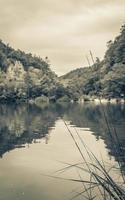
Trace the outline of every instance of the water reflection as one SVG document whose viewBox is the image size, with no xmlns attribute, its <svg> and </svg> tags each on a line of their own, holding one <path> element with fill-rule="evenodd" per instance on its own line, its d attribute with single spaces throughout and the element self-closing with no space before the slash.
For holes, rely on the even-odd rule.
<svg viewBox="0 0 125 200">
<path fill-rule="evenodd" d="M 39 139 L 45 136 L 46 140 L 46 143 L 48 143 L 49 137 L 49 132 L 51 128 L 52 127 L 53 127 L 58 116 L 58 114 L 55 109 L 52 108 L 54 107 L 47 107 L 43 109 L 39 108 L 35 106 L 19 105 L 0 105 L 0 156 L 1 156 L 6 152 L 13 149 L 18 147 L 19 148 L 24 147 L 25 144 L 36 143 L 38 138 Z"/>
<path fill-rule="evenodd" d="M 104 140 L 104 142 L 108 151 L 109 156 L 113 156 L 117 162 L 118 161 L 120 163 L 121 167 L 124 167 L 125 163 L 125 131 L 124 133 L 125 127 L 125 105 L 123 104 L 115 104 L 117 105 L 111 104 L 107 104 L 100 106 L 101 105 L 89 104 L 85 104 L 81 106 L 82 105 L 76 104 L 78 105 L 73 105 L 71 109 L 67 110 L 65 114 L 67 116 L 68 120 L 70 120 L 72 125 L 77 125 L 75 126 L 83 128 L 87 127 L 91 130 L 92 134 L 96 137 L 97 141 L 100 139 Z"/>
<path fill-rule="evenodd" d="M 65 119 L 65 121 L 70 121 L 70 124 L 82 128 L 89 128 L 98 141 L 99 139 L 103 139 L 105 143 L 108 150 L 109 155 L 114 156 L 116 160 L 121 162 L 125 162 L 124 158 L 125 148 L 125 136 L 124 132 L 125 128 L 125 109 L 124 105 L 111 105 L 111 104 L 100 106 L 93 103 L 91 104 L 82 104 L 84 105 L 76 104 L 59 104 L 57 105 L 53 104 L 46 107 L 41 107 L 33 105 L 0 105 L 0 154 L 1 158 L 4 153 L 13 149 L 18 148 L 25 147 L 26 144 L 34 143 L 38 142 L 38 139 L 44 138 L 47 145 L 49 141 L 51 129 L 55 126 L 55 123 L 59 117 Z M 110 127 L 110 131 L 107 125 L 106 119 L 107 119 Z M 116 139 L 116 131 L 118 137 Z"/>
</svg>

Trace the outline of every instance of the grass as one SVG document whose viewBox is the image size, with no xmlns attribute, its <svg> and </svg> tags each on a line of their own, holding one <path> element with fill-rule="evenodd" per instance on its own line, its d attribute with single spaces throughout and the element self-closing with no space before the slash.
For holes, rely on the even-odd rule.
<svg viewBox="0 0 125 200">
<path fill-rule="evenodd" d="M 77 130 L 77 128 L 73 127 L 77 136 L 77 140 L 73 133 L 75 132 L 72 132 L 69 125 L 62 119 L 67 129 L 69 134 L 74 142 L 76 148 L 81 156 L 81 161 L 82 162 L 73 164 L 69 163 L 61 163 L 65 165 L 65 167 L 55 172 L 54 176 L 49 176 L 51 177 L 79 183 L 81 187 L 76 190 L 72 193 L 71 194 L 71 198 L 69 199 L 73 199 L 94 200 L 125 200 L 125 181 L 124 172 L 122 171 L 122 167 L 119 161 L 122 159 L 121 154 L 121 147 L 115 127 L 110 123 L 112 122 L 109 123 L 106 111 L 102 106 L 101 108 L 102 110 L 104 122 L 106 125 L 108 132 L 109 137 L 112 143 L 112 145 L 117 156 L 121 157 L 120 158 L 118 162 L 118 166 L 113 166 L 107 167 L 107 164 L 103 161 L 103 157 L 101 160 L 97 158 L 87 145 Z M 76 170 L 78 175 L 78 179 L 68 178 L 61 178 L 63 177 L 59 175 L 73 168 L 77 169 Z M 119 174 L 120 177 L 118 181 L 114 176 L 114 172 Z M 84 174 L 87 174 L 86 179 L 84 175 Z M 123 161 L 124 163 L 124 159 L 123 157 Z M 112 173 L 113 171 L 113 175 L 111 175 Z M 80 144 L 81 142 L 82 146 Z M 86 153 L 87 157 L 85 155 Z"/>
<path fill-rule="evenodd" d="M 104 123 L 106 124 L 107 129 L 107 133 L 112 144 L 112 146 L 116 155 L 119 156 L 118 162 L 118 166 L 113 166 L 107 167 L 107 165 L 103 160 L 103 158 L 99 159 L 98 159 L 86 144 L 82 137 L 80 135 L 77 128 L 73 126 L 74 130 L 73 132 L 71 127 L 62 119 L 67 129 L 69 134 L 74 142 L 76 148 L 81 156 L 81 161 L 82 162 L 73 164 L 69 163 L 61 163 L 65 165 L 64 168 L 60 169 L 61 170 L 56 171 L 56 176 L 49 176 L 51 177 L 79 183 L 81 187 L 72 193 L 71 194 L 71 198 L 69 199 L 97 200 L 125 200 L 125 181 L 124 172 L 121 165 L 121 158 L 122 160 L 121 144 L 120 144 L 116 129 L 113 125 L 112 123 L 113 119 L 109 122 L 107 115 L 107 109 L 106 111 L 102 105 L 101 108 Z M 61 174 L 67 172 L 65 171 L 70 170 L 73 168 L 77 169 L 76 170 L 78 175 L 78 179 L 68 178 L 62 178 Z M 114 176 L 114 172 L 117 173 L 120 177 L 118 181 Z M 77 135 L 77 140 L 75 136 L 75 135 Z M 124 156 L 123 159 L 122 164 L 124 161 Z M 108 112 L 109 114 L 109 109 Z M 86 154 L 87 156 L 84 155 Z M 84 175 L 86 174 L 87 176 Z"/>
<path fill-rule="evenodd" d="M 84 148 L 84 152 L 83 153 L 83 148 L 80 147 L 79 143 L 75 138 L 72 132 L 69 127 L 63 119 L 63 121 L 75 145 L 81 156 L 81 163 L 72 164 L 68 163 L 63 163 L 67 166 L 57 171 L 58 172 L 62 173 L 72 168 L 76 168 L 78 175 L 79 179 L 65 179 L 60 177 L 50 176 L 52 177 L 70 181 L 77 182 L 82 184 L 82 188 L 79 189 L 81 190 L 75 191 L 75 195 L 70 199 L 75 199 L 79 197 L 80 197 L 84 200 L 84 199 L 91 200 L 125 200 L 125 179 L 121 164 L 119 161 L 120 160 L 122 159 L 121 154 L 121 150 L 122 148 L 119 141 L 116 129 L 111 122 L 109 123 L 107 115 L 107 113 L 104 109 L 101 100 L 100 96 L 99 98 L 100 103 L 104 124 L 106 125 L 109 137 L 112 143 L 113 148 L 116 155 L 119 156 L 118 165 L 118 169 L 117 169 L 120 174 L 120 182 L 116 181 L 110 174 L 111 171 L 116 170 L 116 166 L 111 166 L 109 170 L 108 168 L 108 171 L 102 158 L 101 162 L 86 145 L 85 143 L 79 134 L 76 128 L 74 128 L 77 135 L 81 143 Z M 94 59 L 92 54 L 90 50 L 90 54 L 93 64 L 95 64 Z M 85 173 L 88 175 L 86 180 L 84 179 L 83 174 Z M 85 151 L 88 157 L 89 158 L 84 157 L 84 153 Z M 124 157 L 123 159 L 123 164 L 124 162 Z M 88 65 L 89 63 L 89 59 L 88 61 Z"/>
<path fill-rule="evenodd" d="M 76 127 L 75 130 L 77 135 L 79 139 L 84 147 L 84 150 L 87 154 L 88 158 L 86 159 L 84 156 L 83 152 L 83 148 L 81 149 L 79 144 L 76 140 L 68 125 L 67 125 L 65 121 L 64 122 L 64 123 L 69 133 L 73 140 L 75 145 L 81 156 L 83 162 L 75 164 L 65 163 L 63 163 L 67 166 L 57 171 L 56 173 L 58 172 L 63 173 L 67 170 L 71 169 L 72 168 L 76 168 L 78 173 L 79 179 L 63 179 L 66 180 L 77 182 L 82 184 L 82 189 L 75 194 L 71 199 L 75 199 L 81 196 L 85 199 L 91 200 L 93 199 L 102 200 L 125 200 L 125 195 L 124 180 L 124 176 L 121 170 L 120 166 L 119 165 L 119 170 L 121 177 L 121 182 L 116 182 L 108 173 L 114 169 L 116 170 L 115 166 L 110 167 L 108 171 L 102 159 L 100 162 L 98 159 L 86 145 L 83 140 L 78 133 Z M 89 174 L 88 175 L 88 180 L 84 180 L 81 175 L 85 173 Z M 57 177 L 55 178 L 59 178 L 61 177 Z"/>
</svg>

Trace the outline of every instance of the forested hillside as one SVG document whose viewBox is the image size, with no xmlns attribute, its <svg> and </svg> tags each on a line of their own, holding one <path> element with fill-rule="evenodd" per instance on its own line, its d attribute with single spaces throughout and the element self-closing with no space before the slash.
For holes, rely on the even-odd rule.
<svg viewBox="0 0 125 200">
<path fill-rule="evenodd" d="M 113 97 L 117 98 L 118 97 L 125 96 L 125 25 L 121 27 L 120 34 L 120 35 L 116 37 L 114 41 L 109 41 L 107 44 L 107 50 L 104 57 L 103 61 L 99 61 L 98 57 L 95 62 L 94 66 L 77 69 L 68 73 L 60 78 L 61 83 L 71 92 L 72 90 L 75 95 L 80 97 L 82 95 L 92 95 L 101 96 L 109 98 L 109 97 Z"/>
<path fill-rule="evenodd" d="M 109 41 L 107 44 L 107 50 L 105 54 L 104 59 L 101 61 L 96 57 L 95 62 L 92 66 L 81 68 L 74 70 L 63 76 L 58 78 L 56 74 L 51 71 L 47 56 L 44 61 L 42 58 L 28 54 L 20 50 L 16 50 L 0 41 L 0 101 L 12 101 L 32 99 L 43 96 L 48 98 L 48 100 L 53 100 L 55 101 L 61 99 L 61 101 L 66 101 L 70 99 L 77 100 L 81 97 L 85 95 L 94 96 L 99 96 L 107 98 L 117 98 L 125 96 L 125 24 L 121 29 L 119 36 L 116 37 L 114 41 Z"/>
<path fill-rule="evenodd" d="M 24 101 L 29 98 L 35 98 L 40 96 L 44 96 L 50 99 L 57 99 L 61 97 L 62 97 L 64 88 L 62 86 L 59 82 L 57 77 L 55 73 L 50 70 L 50 67 L 48 62 L 48 58 L 43 59 L 39 57 L 28 54 L 20 50 L 15 50 L 8 45 L 4 44 L 1 40 L 0 43 L 0 100 L 3 101 L 11 101 L 24 100 Z"/>
</svg>

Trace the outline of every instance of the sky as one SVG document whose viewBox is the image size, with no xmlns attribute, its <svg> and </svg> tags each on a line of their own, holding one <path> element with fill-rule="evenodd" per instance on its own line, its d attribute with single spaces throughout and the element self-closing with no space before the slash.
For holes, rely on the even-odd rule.
<svg viewBox="0 0 125 200">
<path fill-rule="evenodd" d="M 58 75 L 62 75 L 74 69 L 87 66 L 86 56 L 89 55 L 90 49 L 93 53 L 94 57 L 98 57 L 102 60 L 107 47 L 106 45 L 109 40 L 113 40 L 120 32 L 120 28 L 125 21 L 125 0 L 64 0 L 66 1 L 58 0 L 0 0 L 0 37 L 4 42 L 9 44 L 16 49 L 20 49 L 28 53 L 32 53 L 34 55 L 38 55 L 44 59 L 47 55 L 51 65 L 51 69 L 57 73 Z"/>
</svg>

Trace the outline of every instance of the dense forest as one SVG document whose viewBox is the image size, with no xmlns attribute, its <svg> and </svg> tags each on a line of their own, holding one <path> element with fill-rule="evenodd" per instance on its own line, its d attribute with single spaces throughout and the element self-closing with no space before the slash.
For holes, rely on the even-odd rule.
<svg viewBox="0 0 125 200">
<path fill-rule="evenodd" d="M 25 101 L 30 98 L 43 97 L 47 97 L 42 99 L 44 100 L 48 99 L 55 100 L 61 98 L 64 94 L 66 89 L 60 84 L 57 75 L 53 72 L 51 71 L 49 62 L 47 56 L 44 61 L 42 58 L 28 54 L 20 50 L 15 50 L 8 45 L 4 44 L 1 40 L 0 43 L 0 100 L 3 101 Z"/>
<path fill-rule="evenodd" d="M 109 41 L 107 44 L 107 50 L 105 54 L 104 58 L 101 62 L 97 57 L 95 62 L 92 66 L 76 69 L 61 77 L 60 78 L 61 83 L 70 91 L 74 91 L 72 92 L 76 94 L 75 95 L 80 97 L 82 95 L 99 96 L 107 98 L 115 98 L 124 97 L 125 95 L 125 25 L 123 25 L 120 31 L 120 35 L 116 37 L 114 41 Z"/>
<path fill-rule="evenodd" d="M 100 96 L 106 98 L 120 98 L 125 96 L 125 24 L 121 28 L 119 36 L 116 37 L 114 41 L 109 41 L 107 44 L 107 50 L 105 54 L 104 58 L 101 62 L 97 57 L 92 66 L 80 68 L 72 71 L 65 75 L 61 77 L 57 77 L 55 73 L 51 71 L 49 62 L 47 57 L 43 60 L 42 58 L 28 54 L 20 50 L 15 50 L 7 44 L 4 44 L 0 39 L 0 101 L 25 101 L 28 99 L 33 99 L 41 97 L 46 101 L 69 101 L 70 99 L 77 100 L 81 97 L 85 96 L 96 97 Z"/>
</svg>

